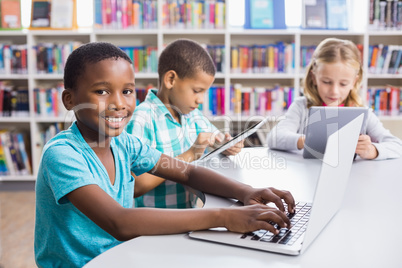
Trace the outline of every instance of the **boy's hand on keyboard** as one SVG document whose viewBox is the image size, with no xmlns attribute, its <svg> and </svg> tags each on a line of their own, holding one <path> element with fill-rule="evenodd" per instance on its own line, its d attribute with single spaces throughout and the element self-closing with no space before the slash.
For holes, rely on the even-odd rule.
<svg viewBox="0 0 402 268">
<path fill-rule="evenodd" d="M 292 195 L 289 191 L 279 190 L 270 186 L 269 188 L 262 188 L 258 189 L 254 188 L 248 193 L 244 199 L 243 203 L 246 205 L 255 204 L 266 204 L 272 201 L 280 211 L 285 212 L 283 201 L 288 205 L 288 213 L 294 213 L 295 203 L 294 199 Z"/>
<path fill-rule="evenodd" d="M 290 227 L 291 224 L 287 216 L 282 212 L 275 208 L 260 204 L 255 205 L 236 207 L 224 208 L 222 209 L 224 217 L 224 225 L 229 231 L 243 233 L 254 231 L 261 229 L 267 230 L 275 234 L 279 232 L 275 225 L 277 225 L 282 228 Z"/>
</svg>

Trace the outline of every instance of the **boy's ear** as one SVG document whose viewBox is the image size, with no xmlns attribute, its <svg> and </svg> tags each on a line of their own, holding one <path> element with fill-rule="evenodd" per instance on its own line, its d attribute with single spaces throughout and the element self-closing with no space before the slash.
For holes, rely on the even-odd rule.
<svg viewBox="0 0 402 268">
<path fill-rule="evenodd" d="M 178 77 L 176 72 L 172 70 L 170 70 L 166 72 L 163 79 L 163 83 L 165 87 L 169 89 L 173 87 L 175 83 L 175 81 Z"/>
<path fill-rule="evenodd" d="M 71 89 L 65 89 L 62 93 L 62 100 L 64 105 L 67 110 L 72 110 L 74 106 L 73 97 L 73 93 Z"/>
</svg>

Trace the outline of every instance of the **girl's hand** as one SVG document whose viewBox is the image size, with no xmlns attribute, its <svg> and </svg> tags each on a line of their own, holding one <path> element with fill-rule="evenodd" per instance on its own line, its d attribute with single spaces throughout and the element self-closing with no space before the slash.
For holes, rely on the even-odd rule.
<svg viewBox="0 0 402 268">
<path fill-rule="evenodd" d="M 270 207 L 266 205 L 258 204 L 253 205 L 238 207 L 222 208 L 222 214 L 224 218 L 224 225 L 229 231 L 241 233 L 245 233 L 262 229 L 267 230 L 275 234 L 279 232 L 272 223 L 276 223 L 282 228 L 290 228 L 291 224 L 288 218 L 284 213 L 279 210 L 275 208 Z"/>
<path fill-rule="evenodd" d="M 303 135 L 301 136 L 300 136 L 297 142 L 297 148 L 300 150 L 304 148 L 305 138 L 305 136 Z"/>
<path fill-rule="evenodd" d="M 361 158 L 366 159 L 374 159 L 378 156 L 378 152 L 376 148 L 371 142 L 371 140 L 369 136 L 367 135 L 360 135 L 358 141 L 355 153 L 358 154 Z"/>
</svg>

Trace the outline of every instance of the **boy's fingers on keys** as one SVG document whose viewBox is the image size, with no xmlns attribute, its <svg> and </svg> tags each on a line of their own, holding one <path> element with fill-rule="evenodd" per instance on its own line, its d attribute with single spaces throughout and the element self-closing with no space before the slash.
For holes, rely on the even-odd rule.
<svg viewBox="0 0 402 268">
<path fill-rule="evenodd" d="M 292 195 L 289 191 L 275 189 L 275 188 L 270 189 L 278 196 L 285 201 L 285 202 L 288 206 L 288 212 L 290 213 L 294 213 L 295 203 L 295 201 Z M 279 209 L 280 208 L 277 203 L 275 202 Z M 285 210 L 280 209 L 283 211 Z M 281 201 L 282 203 L 282 200 Z"/>
<path fill-rule="evenodd" d="M 261 220 L 262 220 L 268 224 L 269 225 L 266 225 L 269 231 L 275 231 L 276 229 L 274 225 L 277 224 L 282 228 L 290 227 L 290 222 L 286 215 L 280 211 L 275 209 L 265 212 L 261 213 L 259 217 L 256 219 Z"/>
</svg>

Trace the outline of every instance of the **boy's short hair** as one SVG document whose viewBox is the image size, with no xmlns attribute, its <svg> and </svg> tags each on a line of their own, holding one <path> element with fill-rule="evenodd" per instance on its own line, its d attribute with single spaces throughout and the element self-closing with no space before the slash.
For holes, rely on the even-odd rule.
<svg viewBox="0 0 402 268">
<path fill-rule="evenodd" d="M 159 80 L 161 82 L 163 75 L 167 72 L 171 70 L 175 71 L 180 79 L 191 77 L 193 77 L 198 71 L 202 71 L 212 76 L 214 76 L 216 72 L 216 69 L 213 61 L 206 49 L 196 42 L 188 39 L 178 39 L 167 46 L 162 52 L 159 58 L 158 66 L 158 70 Z"/>
<path fill-rule="evenodd" d="M 126 53 L 116 46 L 110 43 L 104 42 L 91 42 L 83 45 L 73 51 L 69 56 L 66 62 L 64 72 L 64 85 L 66 89 L 76 89 L 76 83 L 80 75 L 84 73 L 87 64 L 91 64 L 96 63 L 103 60 L 112 58 L 116 60 L 121 58 L 127 61 L 132 65 L 132 61 Z"/>
</svg>

